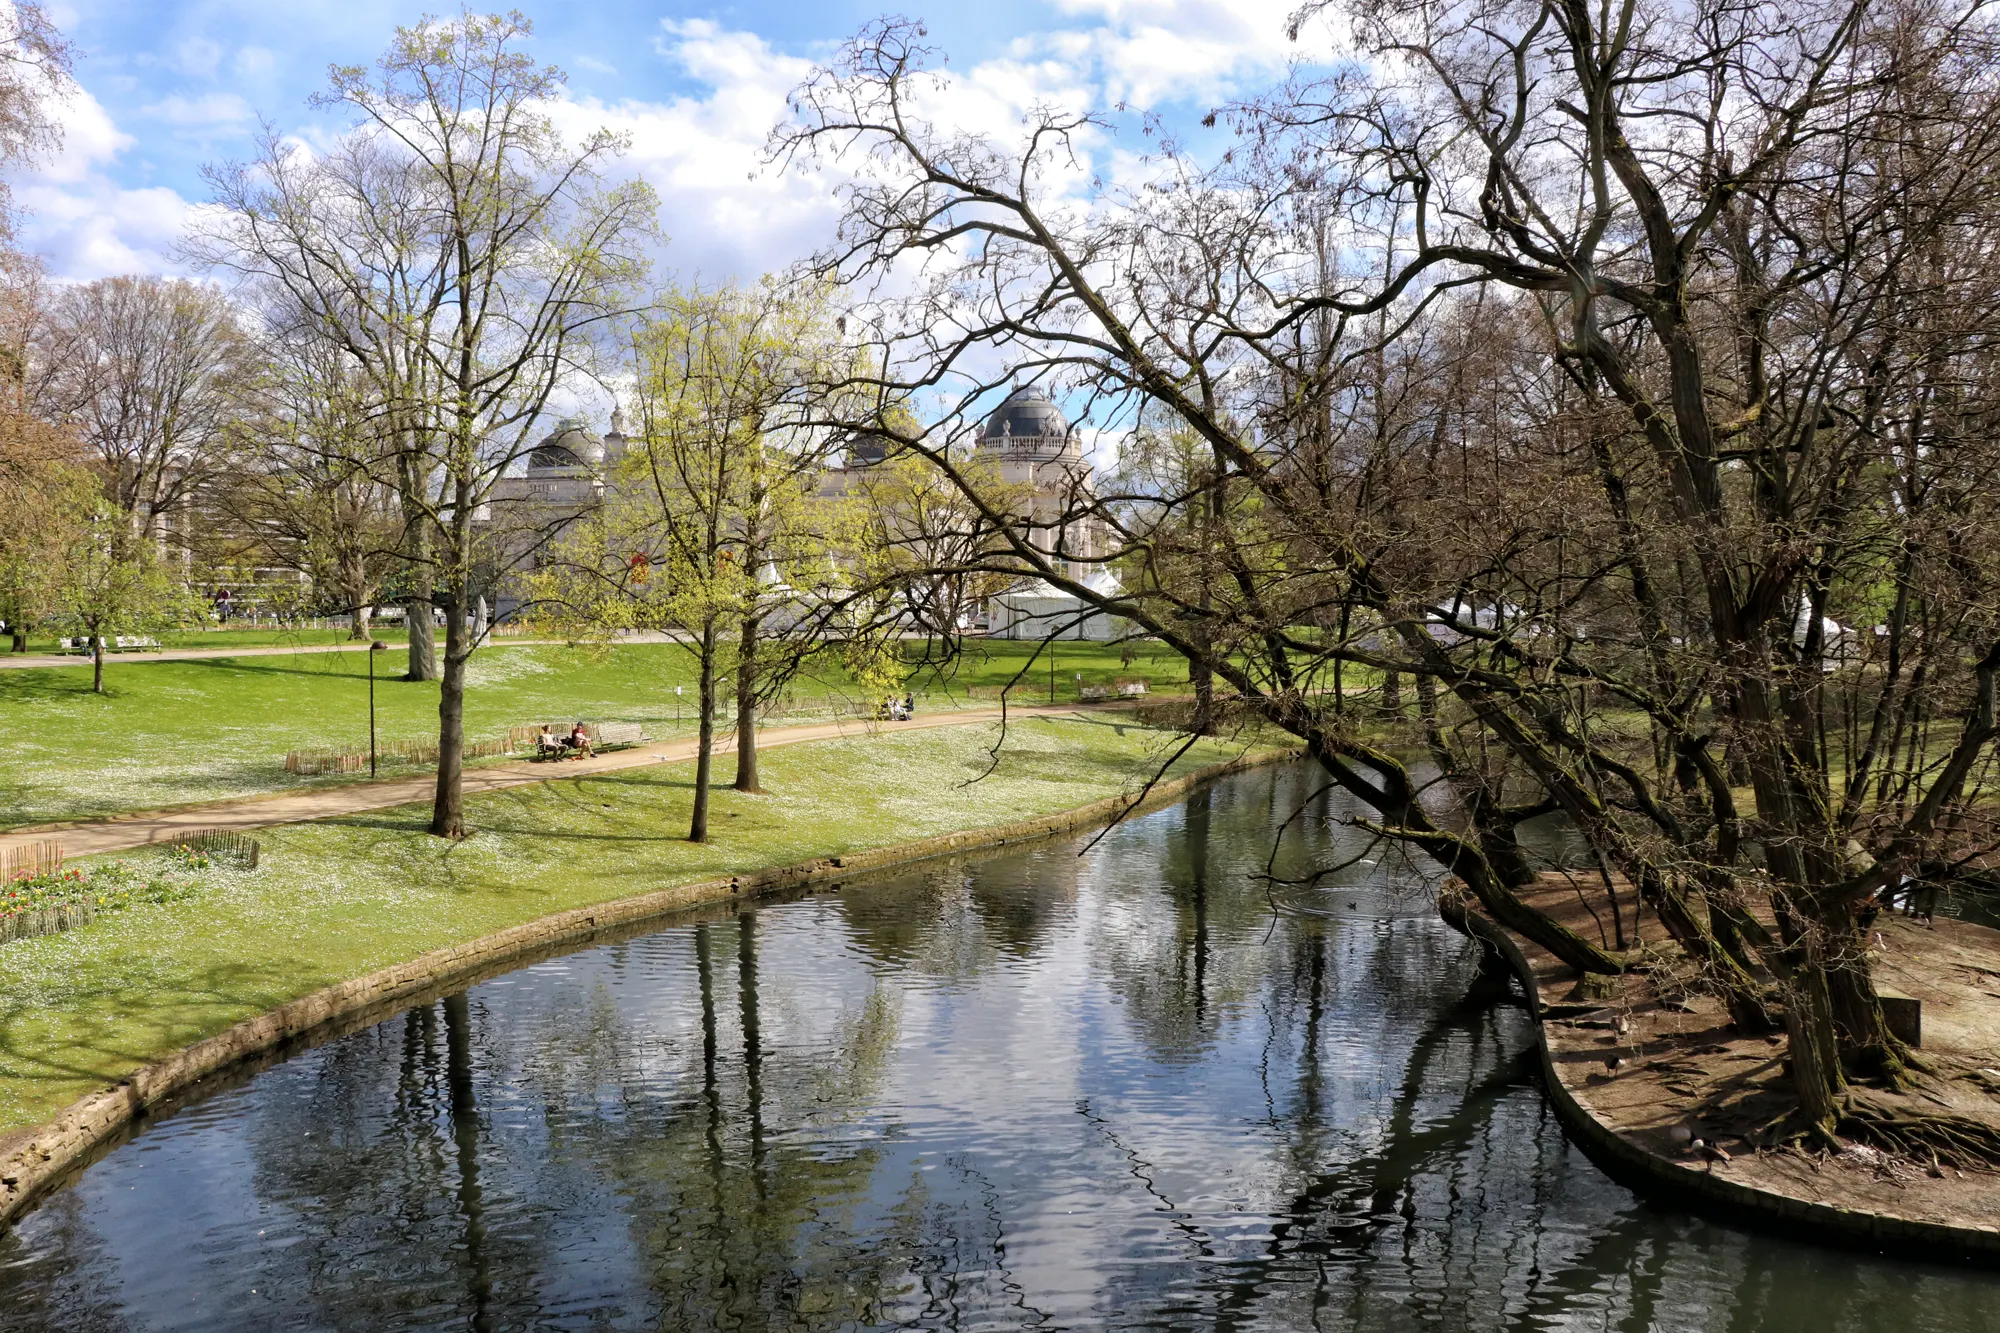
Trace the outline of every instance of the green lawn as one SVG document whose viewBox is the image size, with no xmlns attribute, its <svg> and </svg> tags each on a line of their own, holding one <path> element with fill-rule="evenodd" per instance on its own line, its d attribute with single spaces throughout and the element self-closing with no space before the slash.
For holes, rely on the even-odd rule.
<svg viewBox="0 0 2000 1333">
<path fill-rule="evenodd" d="M 287 750 L 315 748 L 366 750 L 368 718 L 367 654 L 331 653 L 175 661 L 117 658 L 106 667 L 107 695 L 91 694 L 88 666 L 0 671 L 0 718 L 6 737 L 6 761 L 0 765 L 0 826 L 30 824 L 256 794 L 353 778 L 298 778 L 282 768 Z M 497 646 L 481 651 L 470 668 L 467 727 L 472 738 L 497 735 L 514 725 L 571 719 L 644 722 L 658 736 L 693 730 L 691 655 L 676 645 L 656 644 L 613 647 Z M 966 685 L 1003 685 L 1027 657 L 1032 645 L 998 644 L 958 661 L 950 678 L 920 671 L 912 683 L 924 708 L 966 703 Z M 1077 673 L 1093 685 L 1123 674 L 1147 674 L 1171 689 L 1176 662 L 1155 649 L 1127 669 L 1117 648 L 1064 644 L 1056 660 L 1059 698 L 1074 699 Z M 411 683 L 385 676 L 377 682 L 378 727 L 383 740 L 435 737 L 438 689 L 434 683 Z M 858 699 L 848 682 L 837 676 L 800 679 L 794 688 L 798 708 L 810 716 Z M 1017 696 L 1032 703 L 1047 699 L 1047 675 Z M 376 654 L 378 673 L 393 673 L 404 654 Z"/>
<path fill-rule="evenodd" d="M 264 868 L 252 873 L 209 869 L 192 899 L 113 912 L 77 931 L 0 945 L 0 1132 L 41 1121 L 72 1100 L 172 1050 L 321 986 L 567 908 L 631 896 L 682 882 L 890 844 L 1072 808 L 1139 785 L 1179 739 L 1106 717 L 1017 721 L 993 776 L 968 785 L 987 765 L 993 727 L 970 727 L 777 748 L 762 760 L 768 796 L 716 793 L 713 842 L 698 847 L 683 840 L 691 792 L 688 765 L 664 765 L 588 779 L 558 781 L 476 797 L 467 806 L 476 835 L 454 846 L 421 832 L 427 809 L 414 807 L 264 831 Z M 1222 742 L 1203 742 L 1181 761 L 1183 768 L 1215 763 L 1238 752 Z M 148 852 L 127 859 L 144 866 L 165 854 Z"/>
</svg>

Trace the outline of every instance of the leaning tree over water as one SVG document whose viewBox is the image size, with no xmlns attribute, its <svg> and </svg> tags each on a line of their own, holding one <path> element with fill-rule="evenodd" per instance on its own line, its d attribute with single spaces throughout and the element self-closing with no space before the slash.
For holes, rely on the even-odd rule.
<svg viewBox="0 0 2000 1333">
<path fill-rule="evenodd" d="M 935 76 L 920 28 L 892 21 L 867 30 L 797 93 L 779 156 L 839 155 L 855 166 L 840 241 L 820 266 L 865 291 L 889 359 L 881 390 L 974 402 L 1002 379 L 980 364 L 1057 383 L 1133 426 L 1123 489 L 1077 500 L 1112 528 L 1123 593 L 1092 586 L 1091 567 L 981 491 L 938 426 L 899 441 L 961 485 L 984 538 L 966 569 L 1028 572 L 1161 638 L 1259 718 L 1299 738 L 1332 781 L 1368 804 L 1378 833 L 1422 851 L 1451 873 L 1447 916 L 1475 908 L 1586 973 L 1617 973 L 1637 960 L 1623 927 L 1635 889 L 1745 1026 L 1783 1026 L 1806 1132 L 1854 1129 L 1964 1157 L 2000 1153 L 2000 1134 L 1978 1121 L 1894 1115 L 1851 1096 L 1850 1077 L 1904 1086 L 1923 1071 L 1884 1025 L 1869 968 L 1864 921 L 1884 893 L 1915 877 L 1943 884 L 1976 874 L 1989 848 L 2000 622 L 1990 316 L 2000 272 L 1988 237 L 2000 212 L 1994 33 L 1984 6 L 1575 3 L 1571 0 L 1358 0 L 1341 11 L 1361 54 L 1218 114 L 1234 135 L 1213 163 L 1169 146 L 1142 185 L 1120 192 L 1088 175 L 1107 128 L 1090 116 L 1037 111 L 1013 145 L 947 129 L 927 119 Z M 1519 825 L 1563 812 L 1602 873 L 1596 939 L 1535 908 Z M 1364 726 L 1344 685 L 1357 679 L 1407 682 L 1415 716 Z M 1405 761 L 1413 743 L 1437 778 Z"/>
</svg>

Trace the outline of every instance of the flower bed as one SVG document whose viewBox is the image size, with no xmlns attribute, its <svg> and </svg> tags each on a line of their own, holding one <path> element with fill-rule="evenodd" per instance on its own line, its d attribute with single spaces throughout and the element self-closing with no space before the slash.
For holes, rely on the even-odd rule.
<svg viewBox="0 0 2000 1333">
<path fill-rule="evenodd" d="M 170 850 L 163 865 L 146 872 L 124 861 L 107 862 L 90 868 L 68 867 L 15 878 L 0 886 L 0 943 L 67 930 L 87 923 L 100 912 L 120 910 L 136 904 L 176 902 L 191 896 L 198 888 L 191 875 L 210 868 L 209 854 L 194 848 L 178 846 Z"/>
</svg>

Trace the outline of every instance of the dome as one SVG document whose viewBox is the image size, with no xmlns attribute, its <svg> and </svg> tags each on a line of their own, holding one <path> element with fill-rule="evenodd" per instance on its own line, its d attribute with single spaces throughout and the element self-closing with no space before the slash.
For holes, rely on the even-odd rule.
<svg viewBox="0 0 2000 1333">
<path fill-rule="evenodd" d="M 1057 453 L 1071 436 L 1071 425 L 1061 411 L 1042 389 L 1032 384 L 1015 389 L 987 419 L 980 436 L 981 447 Z"/>
<path fill-rule="evenodd" d="M 890 442 L 886 436 L 872 432 L 859 432 L 851 437 L 846 447 L 846 459 L 848 468 L 860 468 L 878 465 L 885 461 L 888 455 Z"/>
<path fill-rule="evenodd" d="M 602 460 L 604 456 L 604 444 L 580 422 L 568 421 L 534 447 L 529 456 L 528 465 L 530 470 L 586 467 Z"/>
<path fill-rule="evenodd" d="M 533 450 L 530 456 L 529 466 L 536 469 L 573 467 L 582 467 L 582 459 L 572 450 L 560 444 L 544 443 Z"/>
</svg>

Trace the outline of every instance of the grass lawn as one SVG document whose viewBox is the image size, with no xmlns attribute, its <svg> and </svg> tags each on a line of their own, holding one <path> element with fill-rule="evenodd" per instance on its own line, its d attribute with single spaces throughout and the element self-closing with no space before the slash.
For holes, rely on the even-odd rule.
<svg viewBox="0 0 2000 1333">
<path fill-rule="evenodd" d="M 351 781 L 352 777 L 303 778 L 284 772 L 283 759 L 289 749 L 367 749 L 367 657 L 363 653 L 331 653 L 174 661 L 117 658 L 106 667 L 107 695 L 92 694 L 88 666 L 0 671 L 0 721 L 8 755 L 0 770 L 0 826 L 40 823 L 193 802 L 251 796 L 292 787 Z M 645 722 L 656 737 L 693 730 L 691 656 L 676 644 L 647 644 L 595 649 L 554 646 L 496 646 L 481 651 L 470 668 L 467 727 L 472 739 L 501 734 L 511 725 L 578 719 Z M 1056 657 L 1060 698 L 1074 698 L 1077 672 L 1091 685 L 1125 674 L 1150 674 L 1163 688 L 1185 679 L 1185 668 L 1149 644 L 1131 668 L 1123 666 L 1119 649 L 1066 643 Z M 961 660 L 949 681 L 922 674 L 912 682 L 922 706 L 934 709 L 964 701 L 966 685 L 1004 685 L 1034 645 L 997 643 Z M 383 740 L 435 737 L 438 686 L 390 678 L 377 680 L 378 727 Z M 848 682 L 836 677 L 799 680 L 793 691 L 807 712 L 853 698 Z M 1047 699 L 1046 674 L 1020 696 L 1029 703 Z M 395 672 L 404 654 L 378 653 L 377 672 Z"/>
<path fill-rule="evenodd" d="M 0 1132 L 42 1121 L 76 1098 L 170 1051 L 316 988 L 551 913 L 722 874 L 779 865 L 1064 810 L 1138 786 L 1179 739 L 1105 716 L 1017 721 L 993 776 L 967 786 L 987 765 L 993 727 L 969 727 L 777 748 L 761 760 L 767 796 L 716 792 L 713 841 L 699 846 L 682 841 L 691 796 L 690 765 L 663 765 L 595 778 L 558 781 L 475 797 L 467 805 L 476 835 L 454 846 L 421 832 L 427 809 L 414 807 L 263 831 L 264 866 L 253 874 L 216 868 L 199 873 L 199 890 L 186 901 L 127 908 L 75 931 L 0 945 Z M 1184 769 L 1235 757 L 1236 746 L 1204 741 L 1181 761 Z M 122 858 L 141 866 L 164 852 Z"/>
</svg>

